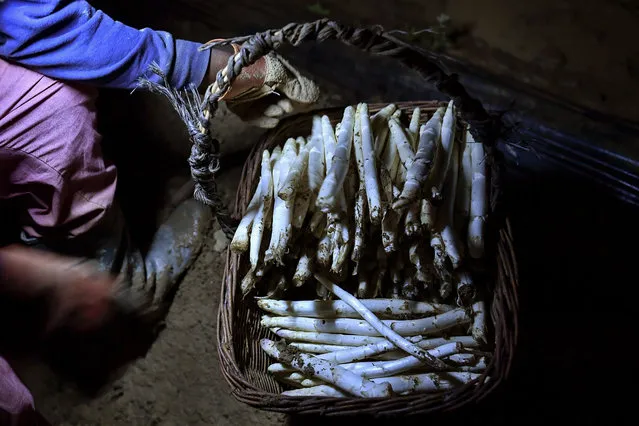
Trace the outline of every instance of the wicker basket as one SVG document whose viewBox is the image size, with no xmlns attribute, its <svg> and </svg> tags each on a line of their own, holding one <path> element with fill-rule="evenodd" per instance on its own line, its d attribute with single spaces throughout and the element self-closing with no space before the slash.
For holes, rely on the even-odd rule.
<svg viewBox="0 0 639 426">
<path fill-rule="evenodd" d="M 273 338 L 272 333 L 260 325 L 261 312 L 254 298 L 242 298 L 239 284 L 248 267 L 247 258 L 228 251 L 218 319 L 218 339 L 221 368 L 237 399 L 254 407 L 269 410 L 291 413 L 354 414 L 415 414 L 458 407 L 486 394 L 507 376 L 515 347 L 517 298 L 516 293 L 516 263 L 512 247 L 512 235 L 506 219 L 496 230 L 492 222 L 492 234 L 498 237 L 492 246 L 495 253 L 492 277 L 495 284 L 490 290 L 494 297 L 489 305 L 494 339 L 494 355 L 486 373 L 492 379 L 486 382 L 483 377 L 459 389 L 441 394 L 418 394 L 387 399 L 333 398 L 297 398 L 278 395 L 285 389 L 266 370 L 272 361 L 262 350 L 259 343 L 262 338 Z M 284 142 L 288 138 L 308 133 L 312 118 L 310 114 L 289 119 L 264 137 L 252 151 L 246 162 L 237 193 L 234 216 L 239 217 L 243 215 L 257 184 L 262 152 Z M 418 103 L 395 103 L 406 112 L 410 112 L 416 105 L 424 111 L 432 113 L 439 105 L 434 102 Z M 314 112 L 328 115 L 334 124 L 340 120 L 343 108 Z M 385 105 L 370 105 L 371 114 Z"/>
<path fill-rule="evenodd" d="M 485 144 L 491 179 L 491 205 L 486 234 L 487 272 L 488 291 L 491 296 L 486 298 L 493 349 L 493 355 L 485 374 L 461 388 L 438 394 L 419 394 L 381 399 L 339 398 L 317 397 L 309 398 L 281 396 L 282 387 L 267 371 L 270 360 L 260 347 L 260 339 L 269 337 L 270 331 L 260 326 L 261 313 L 254 298 L 242 299 L 240 281 L 247 269 L 247 257 L 228 252 L 218 317 L 218 345 L 222 372 L 237 399 L 257 408 L 294 414 L 348 415 L 353 414 L 416 414 L 454 409 L 485 396 L 508 376 L 517 338 L 517 269 L 508 219 L 497 208 L 496 197 L 500 172 L 496 145 L 501 128 L 497 120 L 489 115 L 478 101 L 469 96 L 457 79 L 446 74 L 431 54 L 408 45 L 378 28 L 351 28 L 329 20 L 319 20 L 304 24 L 290 24 L 281 29 L 266 31 L 252 36 L 208 43 L 204 48 L 231 43 L 243 43 L 240 52 L 229 60 L 227 67 L 218 74 L 217 82 L 208 89 L 202 103 L 196 94 L 182 94 L 172 90 L 166 81 L 163 88 L 148 82 L 148 87 L 168 97 L 186 124 L 194 146 L 189 162 L 196 185 L 195 198 L 215 207 L 219 223 L 230 237 L 234 231 L 233 221 L 242 217 L 257 184 L 262 152 L 284 142 L 287 138 L 309 134 L 313 114 L 326 114 L 336 123 L 341 117 L 344 108 L 319 111 L 285 120 L 258 143 L 247 158 L 231 218 L 223 208 L 216 190 L 214 174 L 219 165 L 219 145 L 211 136 L 207 126 L 220 98 L 243 68 L 286 43 L 295 46 L 307 41 L 319 42 L 334 39 L 377 55 L 391 57 L 416 71 L 454 102 L 463 125 L 468 124 L 475 139 Z M 405 111 L 419 105 L 424 112 L 434 112 L 439 102 L 407 103 L 393 102 Z M 369 105 L 370 113 L 378 110 L 384 105 Z"/>
</svg>

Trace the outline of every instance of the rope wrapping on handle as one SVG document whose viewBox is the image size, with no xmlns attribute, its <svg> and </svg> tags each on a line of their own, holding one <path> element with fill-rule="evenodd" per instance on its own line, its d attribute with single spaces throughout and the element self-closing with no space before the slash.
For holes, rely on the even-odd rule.
<svg viewBox="0 0 639 426">
<path fill-rule="evenodd" d="M 469 125 L 474 138 L 490 148 L 494 146 L 500 127 L 495 119 L 489 115 L 480 102 L 470 96 L 455 76 L 446 74 L 434 59 L 387 33 L 379 26 L 360 28 L 352 28 L 327 19 L 302 24 L 291 23 L 280 29 L 263 31 L 253 35 L 213 41 L 203 44 L 200 50 L 233 44 L 241 44 L 240 51 L 229 58 L 226 67 L 218 72 L 215 82 L 208 87 L 202 99 L 194 88 L 182 93 L 170 88 L 167 78 L 163 78 L 164 87 L 146 80 L 141 81 L 143 86 L 168 98 L 186 125 L 193 144 L 189 161 L 192 176 L 195 182 L 195 198 L 213 207 L 224 232 L 232 239 L 236 225 L 217 194 L 215 175 L 219 168 L 219 142 L 210 136 L 209 121 L 217 110 L 220 98 L 227 92 L 235 79 L 243 69 L 285 44 L 296 46 L 308 41 L 323 42 L 329 40 L 337 40 L 366 52 L 399 60 L 408 67 L 415 70 L 428 82 L 434 85 L 438 91 L 451 98 L 463 118 Z M 159 75 L 159 70 L 156 66 L 150 70 Z"/>
<path fill-rule="evenodd" d="M 191 152 L 188 162 L 191 172 L 191 176 L 195 183 L 194 198 L 212 208 L 221 227 L 227 238 L 232 239 L 236 229 L 237 223 L 230 215 L 227 208 L 219 196 L 215 179 L 215 175 L 219 169 L 219 141 L 211 136 L 209 126 L 210 114 L 207 110 L 197 89 L 193 87 L 183 91 L 178 91 L 172 88 L 167 78 L 155 62 L 149 70 L 161 77 L 162 84 L 152 82 L 148 79 L 140 79 L 140 86 L 154 93 L 160 94 L 168 100 L 185 124 L 192 145 Z"/>
</svg>

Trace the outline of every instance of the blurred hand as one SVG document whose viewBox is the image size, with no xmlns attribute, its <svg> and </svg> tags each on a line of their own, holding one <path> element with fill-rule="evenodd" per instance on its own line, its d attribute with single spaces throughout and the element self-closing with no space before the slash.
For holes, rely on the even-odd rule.
<svg viewBox="0 0 639 426">
<path fill-rule="evenodd" d="M 49 308 L 49 315 L 46 326 L 46 332 L 50 332 L 60 327 L 65 326 L 80 331 L 98 328 L 106 319 L 118 284 L 117 278 L 111 274 L 100 271 L 94 263 L 79 259 L 21 246 L 15 245 L 0 248 L 0 278 L 3 292 L 25 298 L 46 296 Z"/>
</svg>

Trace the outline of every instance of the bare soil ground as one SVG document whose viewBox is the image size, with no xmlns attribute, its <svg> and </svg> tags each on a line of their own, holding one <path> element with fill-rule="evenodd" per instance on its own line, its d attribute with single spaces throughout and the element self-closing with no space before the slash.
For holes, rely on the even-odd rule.
<svg viewBox="0 0 639 426">
<path fill-rule="evenodd" d="M 505 0 L 474 1 L 443 0 L 431 2 L 407 1 L 384 2 L 374 8 L 367 2 L 321 1 L 332 18 L 383 24 L 389 27 L 419 27 L 432 24 L 441 13 L 449 14 L 453 22 L 471 26 L 471 35 L 455 49 L 478 64 L 509 74 L 526 69 L 523 79 L 538 87 L 549 89 L 589 106 L 611 111 L 627 118 L 639 119 L 634 103 L 639 86 L 639 68 L 636 38 L 639 21 L 639 9 L 630 1 L 578 0 L 516 2 Z M 181 284 L 167 318 L 167 326 L 145 358 L 137 361 L 99 397 L 87 400 L 42 366 L 23 371 L 23 378 L 33 391 L 39 409 L 55 425 L 250 425 L 273 426 L 285 424 L 285 416 L 256 411 L 239 403 L 229 394 L 229 388 L 219 373 L 215 333 L 224 256 L 214 238 L 215 226 L 209 234 L 201 255 Z M 228 3 L 183 0 L 180 4 L 192 4 L 206 24 L 189 21 L 182 15 L 153 14 L 151 8 L 131 20 L 131 24 L 139 26 L 144 22 L 199 40 L 277 26 L 292 21 L 316 18 L 307 8 L 314 2 L 264 1 L 259 3 L 238 0 Z M 189 148 L 179 121 L 162 106 L 150 108 L 148 102 L 137 117 L 138 132 L 161 146 L 163 158 L 186 159 Z M 215 127 L 228 152 L 250 145 L 262 133 L 228 117 L 223 126 Z M 230 203 L 234 196 L 240 168 L 236 166 L 220 175 L 220 187 Z M 219 6 L 205 15 L 206 6 L 214 3 Z M 132 182 L 138 174 L 132 172 L 128 176 Z M 340 97 L 329 100 L 338 103 Z"/>
</svg>

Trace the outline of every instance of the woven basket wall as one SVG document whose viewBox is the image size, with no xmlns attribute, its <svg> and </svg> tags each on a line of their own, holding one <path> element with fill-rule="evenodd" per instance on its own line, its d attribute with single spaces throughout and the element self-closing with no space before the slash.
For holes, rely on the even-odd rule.
<svg viewBox="0 0 639 426">
<path fill-rule="evenodd" d="M 512 243 L 512 234 L 507 218 L 502 215 L 493 215 L 487 223 L 487 259 L 485 275 L 489 329 L 492 355 L 486 374 L 461 388 L 436 394 L 416 394 L 385 399 L 291 397 L 279 395 L 285 388 L 267 372 L 267 367 L 273 362 L 262 350 L 259 343 L 262 338 L 279 339 L 273 333 L 260 325 L 261 311 L 253 297 L 241 298 L 240 283 L 248 268 L 248 255 L 238 255 L 228 250 L 218 318 L 218 348 L 222 372 L 232 389 L 233 394 L 238 400 L 256 408 L 287 413 L 337 415 L 365 414 L 382 415 L 416 414 L 457 408 L 476 400 L 492 391 L 508 374 L 514 354 L 517 335 L 517 266 Z M 259 180 L 261 155 L 263 151 L 285 143 L 287 138 L 310 134 L 312 115 L 326 113 L 335 125 L 342 117 L 343 107 L 294 117 L 283 122 L 275 129 L 267 134 L 253 149 L 246 161 L 237 193 L 233 214 L 238 219 L 242 217 Z M 436 102 L 395 103 L 407 115 L 418 105 L 424 115 L 431 115 L 440 104 Z M 370 114 L 375 112 L 387 104 L 369 105 Z M 466 125 L 460 118 L 460 126 Z"/>
</svg>

